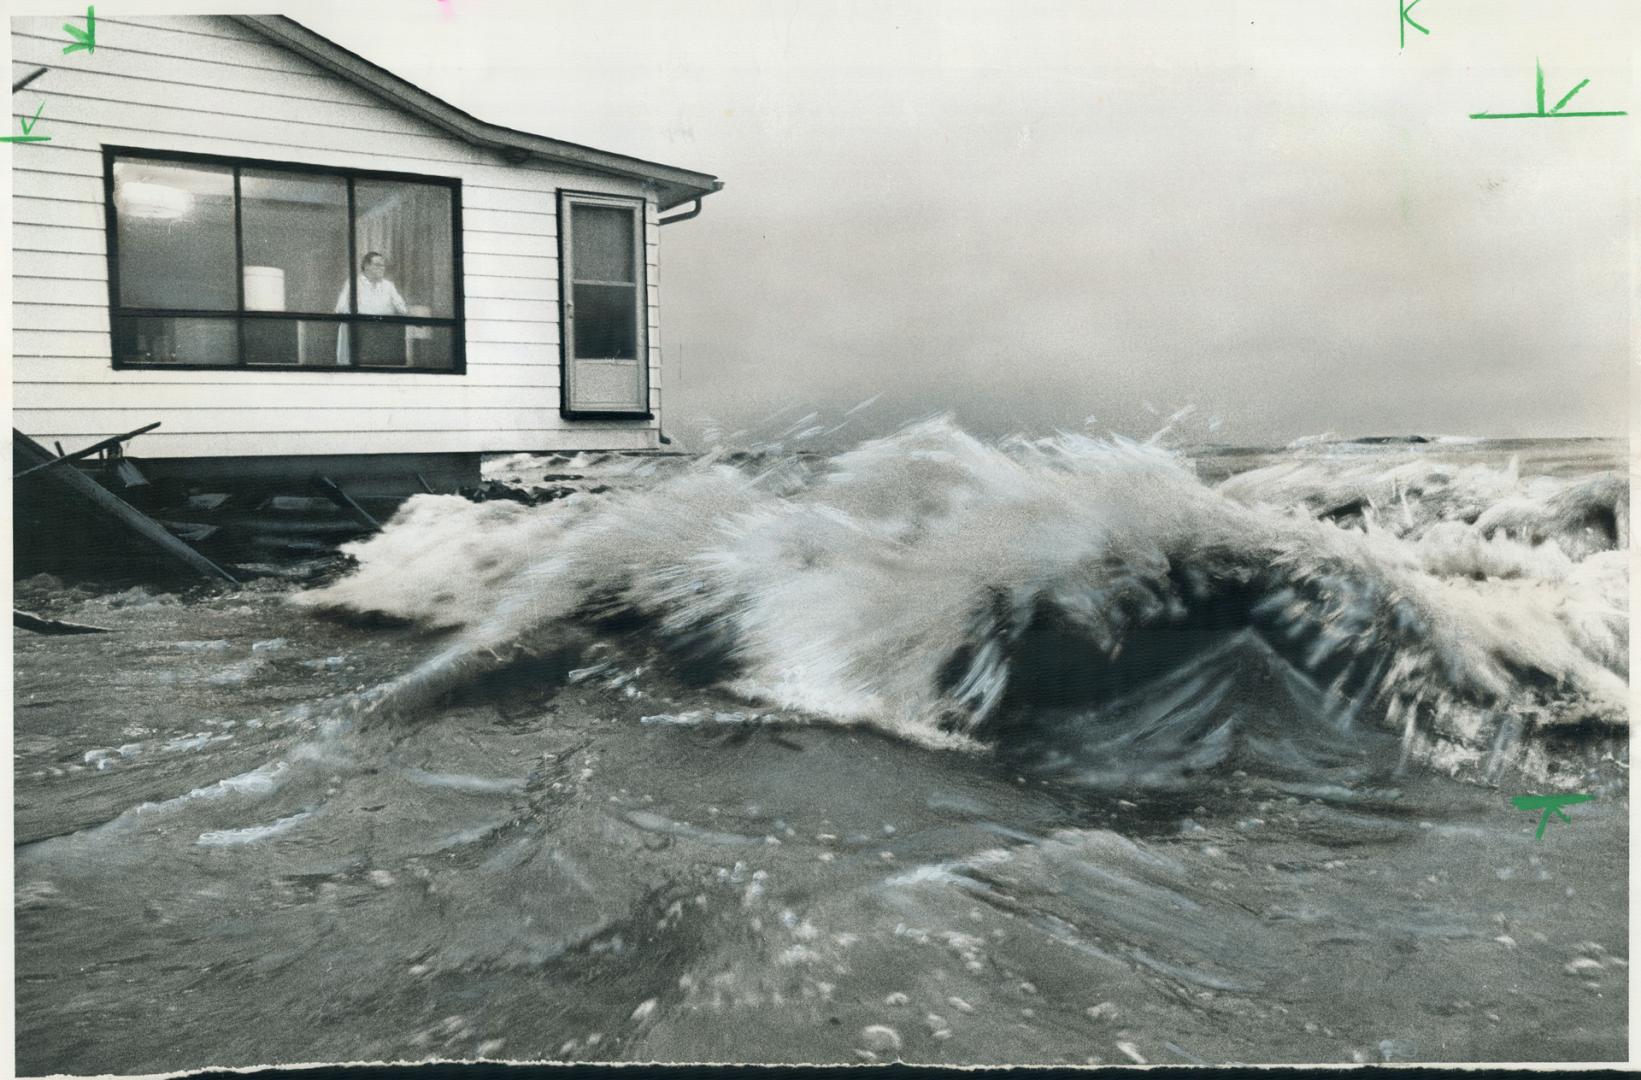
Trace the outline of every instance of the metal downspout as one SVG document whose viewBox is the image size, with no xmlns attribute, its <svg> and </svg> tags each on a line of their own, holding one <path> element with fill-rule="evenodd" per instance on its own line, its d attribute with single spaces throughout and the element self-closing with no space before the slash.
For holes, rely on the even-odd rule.
<svg viewBox="0 0 1641 1080">
<path fill-rule="evenodd" d="M 699 215 L 702 211 L 702 198 L 698 197 L 693 200 L 693 205 L 691 209 L 682 213 L 673 216 L 658 219 L 658 225 L 662 226 L 690 219 Z"/>
</svg>

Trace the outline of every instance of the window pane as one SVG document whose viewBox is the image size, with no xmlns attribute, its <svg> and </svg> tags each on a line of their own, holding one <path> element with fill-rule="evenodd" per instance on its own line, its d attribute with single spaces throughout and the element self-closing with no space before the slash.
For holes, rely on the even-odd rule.
<svg viewBox="0 0 1641 1080">
<path fill-rule="evenodd" d="M 574 302 L 574 356 L 579 359 L 592 358 L 610 358 L 635 359 L 637 355 L 636 313 L 636 290 L 633 286 L 575 284 L 573 288 Z"/>
<path fill-rule="evenodd" d="M 120 298 L 123 306 L 232 311 L 238 307 L 232 172 L 228 167 L 156 162 L 142 159 L 121 159 L 114 163 L 114 193 Z"/>
<path fill-rule="evenodd" d="M 453 368 L 453 334 L 450 327 L 395 323 L 357 322 L 341 328 L 339 349 L 349 358 L 346 362 L 362 366 L 409 367 L 424 370 L 449 370 Z"/>
<path fill-rule="evenodd" d="M 335 367 L 345 361 L 345 352 L 338 354 L 339 323 L 321 321 L 249 318 L 242 321 L 246 362 L 252 365 L 293 365 Z"/>
<path fill-rule="evenodd" d="M 634 282 L 634 212 L 623 208 L 585 205 L 572 203 L 572 264 L 575 281 Z"/>
<path fill-rule="evenodd" d="M 647 411 L 647 404 L 643 399 L 641 366 L 635 361 L 601 360 L 578 360 L 574 367 L 571 408 L 611 411 Z"/>
<path fill-rule="evenodd" d="M 347 211 L 346 181 L 339 177 L 279 174 L 245 168 L 241 173 L 241 220 L 244 266 L 244 293 L 246 310 L 332 313 L 349 310 L 349 298 L 342 292 L 348 286 Z"/>
<path fill-rule="evenodd" d="M 118 317 L 113 320 L 113 346 L 115 355 L 122 363 L 166 363 L 233 367 L 238 363 L 238 345 L 235 320 L 231 318 Z"/>
<path fill-rule="evenodd" d="M 359 180 L 355 182 L 355 243 L 359 264 L 353 267 L 359 290 L 358 313 L 372 315 L 419 314 L 443 317 L 454 316 L 454 290 L 452 262 L 451 195 L 448 188 L 431 185 Z M 380 270 L 367 261 L 373 252 L 381 256 Z"/>
<path fill-rule="evenodd" d="M 386 324 L 356 323 L 351 326 L 350 334 L 353 351 L 353 362 L 359 365 L 387 366 L 406 367 L 408 354 L 407 343 L 407 329 L 404 325 L 395 323 Z"/>
<path fill-rule="evenodd" d="M 452 348 L 453 336 L 451 328 L 446 326 L 408 326 L 404 328 L 407 339 L 410 367 L 426 370 L 450 370 L 453 366 Z"/>
</svg>

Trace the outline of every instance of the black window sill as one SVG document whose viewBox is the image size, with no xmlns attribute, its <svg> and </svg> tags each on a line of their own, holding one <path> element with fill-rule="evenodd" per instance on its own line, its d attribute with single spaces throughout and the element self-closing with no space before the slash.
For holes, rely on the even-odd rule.
<svg viewBox="0 0 1641 1080">
<path fill-rule="evenodd" d="M 655 413 L 648 411 L 620 412 L 604 411 L 582 411 L 566 409 L 560 409 L 561 415 L 564 419 L 577 421 L 584 420 L 654 420 Z"/>
<path fill-rule="evenodd" d="M 256 374 L 271 372 L 312 374 L 385 373 L 439 375 L 464 375 L 466 370 L 458 368 L 442 369 L 413 367 L 402 365 L 377 366 L 367 365 L 265 364 L 251 366 L 128 361 L 114 360 L 112 364 L 113 370 L 176 371 L 205 371 L 225 373 Z"/>
</svg>

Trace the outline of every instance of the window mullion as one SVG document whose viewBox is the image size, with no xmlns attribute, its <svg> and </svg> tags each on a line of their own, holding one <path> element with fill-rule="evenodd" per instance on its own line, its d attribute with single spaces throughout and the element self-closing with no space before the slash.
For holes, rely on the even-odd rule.
<svg viewBox="0 0 1641 1080">
<path fill-rule="evenodd" d="M 233 187 L 236 281 L 236 316 L 235 320 L 236 365 L 242 368 L 247 366 L 244 346 L 245 328 L 243 319 L 236 317 L 245 310 L 241 182 L 241 168 L 236 164 L 233 168 Z"/>
<path fill-rule="evenodd" d="M 357 300 L 358 254 L 356 248 L 356 206 L 354 178 L 350 175 L 347 179 L 347 244 L 348 248 L 347 287 L 349 298 L 349 315 L 358 315 Z"/>
<path fill-rule="evenodd" d="M 356 248 L 356 198 L 354 177 L 350 175 L 346 179 L 347 205 L 346 221 L 348 261 L 346 269 L 346 292 L 349 298 L 348 315 L 352 317 L 343 320 L 338 327 L 339 340 L 344 333 L 347 338 L 347 363 L 358 367 L 360 362 L 354 355 L 360 344 L 358 335 L 353 331 L 359 327 L 358 318 L 358 256 Z"/>
</svg>

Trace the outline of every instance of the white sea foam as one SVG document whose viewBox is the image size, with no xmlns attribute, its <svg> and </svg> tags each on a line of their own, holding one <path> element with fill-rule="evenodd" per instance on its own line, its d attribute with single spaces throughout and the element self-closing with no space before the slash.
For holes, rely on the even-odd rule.
<svg viewBox="0 0 1641 1080">
<path fill-rule="evenodd" d="M 305 811 L 276 820 L 268 824 L 231 829 L 208 831 L 198 837 L 196 845 L 206 847 L 236 847 L 257 843 L 288 832 L 313 815 L 313 811 Z"/>
<path fill-rule="evenodd" d="M 1627 644 L 1627 487 L 1612 476 L 1524 479 L 1516 465 L 1456 464 L 1434 457 L 1286 461 L 1206 486 L 1185 458 L 1156 445 L 1068 435 L 987 445 L 938 418 L 826 460 L 764 457 L 735 468 L 711 454 L 648 483 L 595 498 L 531 507 L 437 496 L 413 498 L 383 533 L 351 546 L 358 571 L 299 600 L 311 607 L 394 615 L 461 630 L 446 648 L 388 690 L 386 701 L 418 700 L 566 627 L 620 612 L 648 623 L 654 641 L 676 647 L 688 663 L 722 666 L 721 680 L 746 698 L 947 745 L 973 745 L 1008 710 L 1030 704 L 1032 688 L 1019 674 L 1046 624 L 1080 645 L 1088 668 L 1117 665 L 1145 628 L 1187 625 L 1207 604 L 1246 602 L 1250 623 L 1295 665 L 1399 732 L 1428 729 L 1475 748 L 1502 711 L 1529 716 L 1530 726 L 1588 719 L 1623 724 Z"/>
<path fill-rule="evenodd" d="M 525 782 L 524 778 L 500 778 L 484 777 L 462 774 L 434 773 L 415 768 L 405 768 L 404 773 L 406 779 L 421 786 L 441 788 L 472 794 L 515 794 L 524 790 Z"/>
</svg>

